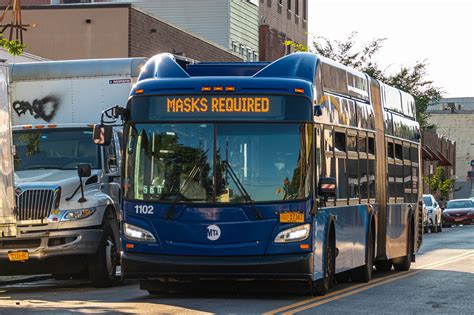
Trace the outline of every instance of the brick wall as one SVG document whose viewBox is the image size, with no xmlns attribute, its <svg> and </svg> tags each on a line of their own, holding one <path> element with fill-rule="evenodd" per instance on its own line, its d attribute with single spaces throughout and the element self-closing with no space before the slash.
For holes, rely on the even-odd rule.
<svg viewBox="0 0 474 315">
<path fill-rule="evenodd" d="M 134 8 L 131 8 L 129 22 L 129 57 L 150 57 L 156 54 L 166 52 L 177 53 L 189 58 L 201 61 L 242 61 L 239 57 L 234 55 L 230 52 L 184 31 L 144 13 Z"/>
<path fill-rule="evenodd" d="M 260 61 L 272 61 L 277 59 L 285 55 L 287 48 L 284 43 L 287 38 L 282 34 L 278 33 L 278 31 L 274 29 L 270 29 L 269 25 L 259 25 L 259 57 Z"/>
</svg>

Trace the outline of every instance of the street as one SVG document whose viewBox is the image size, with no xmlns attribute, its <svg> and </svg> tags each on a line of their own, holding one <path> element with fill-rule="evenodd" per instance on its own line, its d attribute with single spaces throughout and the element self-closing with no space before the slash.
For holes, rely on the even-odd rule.
<svg viewBox="0 0 474 315">
<path fill-rule="evenodd" d="M 425 234 L 424 243 L 411 270 L 407 272 L 376 273 L 374 279 L 367 284 L 341 283 L 324 297 L 313 297 L 290 294 L 280 287 L 276 292 L 270 292 L 271 285 L 257 290 L 251 285 L 235 287 L 207 285 L 206 290 L 172 293 L 152 297 L 145 291 L 138 290 L 138 284 L 128 282 L 112 288 L 102 289 L 91 288 L 87 283 L 79 281 L 61 281 L 47 280 L 0 287 L 0 314 L 12 314 L 30 312 L 65 313 L 74 312 L 97 313 L 265 313 L 307 314 L 316 312 L 329 313 L 447 313 L 473 313 L 474 307 L 474 226 L 447 228 L 440 234 Z"/>
</svg>

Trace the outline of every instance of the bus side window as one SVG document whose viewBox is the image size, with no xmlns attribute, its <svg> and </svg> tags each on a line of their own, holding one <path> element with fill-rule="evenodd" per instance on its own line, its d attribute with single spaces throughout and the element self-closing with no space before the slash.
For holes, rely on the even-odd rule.
<svg viewBox="0 0 474 315">
<path fill-rule="evenodd" d="M 368 163 L 367 140 L 367 132 L 359 132 L 358 137 L 359 166 L 360 198 L 363 200 L 368 199 Z"/>
<path fill-rule="evenodd" d="M 375 149 L 375 134 L 369 132 L 367 141 L 368 165 L 368 180 L 369 198 L 374 200 L 375 202 L 375 189 L 376 185 L 375 168 L 375 158 L 376 154 Z"/>
<path fill-rule="evenodd" d="M 359 159 L 357 145 L 358 140 L 357 133 L 348 131 L 347 138 L 347 158 L 348 156 L 347 165 L 348 189 L 348 197 L 352 199 L 359 199 L 360 195 L 359 170 Z"/>
<path fill-rule="evenodd" d="M 387 150 L 387 161 L 388 167 L 387 165 L 388 171 L 387 169 L 388 175 L 388 184 L 387 188 L 389 197 L 396 197 L 396 190 L 395 186 L 396 176 L 396 169 L 394 155 L 394 145 L 393 140 L 389 139 L 388 138 L 386 142 Z"/>
<path fill-rule="evenodd" d="M 348 193 L 348 183 L 347 168 L 347 150 L 346 133 L 341 130 L 334 131 L 335 151 L 336 166 L 337 182 L 337 199 L 345 199 L 347 203 Z"/>
<path fill-rule="evenodd" d="M 332 127 L 324 126 L 322 139 L 323 147 L 322 154 L 324 155 L 322 158 L 321 177 L 331 177 L 336 178 L 336 160 L 334 156 L 334 143 L 333 132 Z M 332 203 L 327 204 L 328 206 L 335 205 L 335 199 L 332 200 Z"/>
<path fill-rule="evenodd" d="M 410 152 L 410 144 L 405 142 L 403 145 L 403 166 L 404 188 L 404 194 L 405 202 L 414 202 L 417 201 L 413 199 L 412 190 L 412 178 Z"/>
</svg>

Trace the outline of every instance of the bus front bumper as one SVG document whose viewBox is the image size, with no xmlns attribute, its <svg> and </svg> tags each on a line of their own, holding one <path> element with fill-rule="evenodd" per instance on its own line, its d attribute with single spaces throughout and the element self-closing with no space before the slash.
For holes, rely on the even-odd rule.
<svg viewBox="0 0 474 315">
<path fill-rule="evenodd" d="M 164 278 L 199 278 L 220 279 L 239 278 L 305 280 L 312 280 L 313 274 L 313 253 L 306 253 L 275 255 L 249 256 L 185 256 L 144 254 L 125 252 L 122 255 L 122 274 L 124 278 L 134 279 L 149 280 Z"/>
</svg>

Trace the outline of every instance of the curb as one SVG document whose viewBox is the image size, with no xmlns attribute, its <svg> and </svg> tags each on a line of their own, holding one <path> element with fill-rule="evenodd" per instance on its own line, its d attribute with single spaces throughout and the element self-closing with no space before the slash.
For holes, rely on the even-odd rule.
<svg viewBox="0 0 474 315">
<path fill-rule="evenodd" d="M 31 276 L 25 276 L 17 279 L 7 280 L 0 280 L 0 286 L 10 285 L 28 282 L 32 282 L 45 280 L 51 278 L 51 276 L 49 275 L 33 275 Z"/>
</svg>

